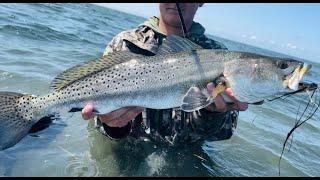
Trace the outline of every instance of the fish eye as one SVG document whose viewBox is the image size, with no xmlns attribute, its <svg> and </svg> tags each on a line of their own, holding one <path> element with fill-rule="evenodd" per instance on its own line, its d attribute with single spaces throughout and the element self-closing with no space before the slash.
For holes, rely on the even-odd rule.
<svg viewBox="0 0 320 180">
<path fill-rule="evenodd" d="M 288 63 L 283 61 L 277 61 L 277 67 L 281 69 L 285 69 L 289 67 Z"/>
</svg>

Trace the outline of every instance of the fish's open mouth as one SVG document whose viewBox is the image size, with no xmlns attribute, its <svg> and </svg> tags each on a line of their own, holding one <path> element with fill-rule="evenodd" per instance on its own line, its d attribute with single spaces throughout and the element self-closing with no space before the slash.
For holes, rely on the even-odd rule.
<svg viewBox="0 0 320 180">
<path fill-rule="evenodd" d="M 298 65 L 300 66 L 296 67 L 294 71 L 287 76 L 283 82 L 283 85 L 284 87 L 294 91 L 298 90 L 299 86 L 299 83 L 305 73 L 306 73 L 310 70 L 312 66 L 309 64 L 304 63 L 303 65 Z"/>
</svg>

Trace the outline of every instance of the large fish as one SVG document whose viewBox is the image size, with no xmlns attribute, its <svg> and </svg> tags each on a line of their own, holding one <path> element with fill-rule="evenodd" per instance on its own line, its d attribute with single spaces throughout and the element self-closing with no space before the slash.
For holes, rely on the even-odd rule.
<svg viewBox="0 0 320 180">
<path fill-rule="evenodd" d="M 109 56 L 103 57 L 69 69 L 57 76 L 52 83 L 53 92 L 43 96 L 36 96 L 29 94 L 23 94 L 11 92 L 0 92 L 0 150 L 13 146 L 27 134 L 33 125 L 43 117 L 50 115 L 63 107 L 69 108 L 83 108 L 87 102 L 92 102 L 98 111 L 105 113 L 127 106 L 138 106 L 157 109 L 179 107 L 183 110 L 189 112 L 201 109 L 214 102 L 214 98 L 224 90 L 226 84 L 219 79 L 227 79 L 236 96 L 240 101 L 250 103 L 260 101 L 268 97 L 297 90 L 299 82 L 305 72 L 309 70 L 311 66 L 297 60 L 270 57 L 249 53 L 220 50 L 204 49 L 188 40 L 175 36 L 169 36 L 163 43 L 157 55 L 148 57 L 128 52 L 117 52 Z M 216 91 L 209 95 L 205 87 L 208 82 L 216 82 Z"/>
</svg>

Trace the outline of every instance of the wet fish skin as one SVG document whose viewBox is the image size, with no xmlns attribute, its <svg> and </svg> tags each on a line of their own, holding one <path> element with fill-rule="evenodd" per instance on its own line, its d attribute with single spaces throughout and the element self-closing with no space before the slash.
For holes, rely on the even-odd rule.
<svg viewBox="0 0 320 180">
<path fill-rule="evenodd" d="M 205 97 L 209 96 L 204 88 L 207 83 L 213 81 L 223 74 L 228 81 L 230 81 L 230 85 L 238 99 L 245 102 L 253 101 L 284 92 L 290 91 L 283 84 L 284 78 L 299 66 L 303 65 L 303 62 L 293 60 L 268 57 L 249 53 L 219 50 L 198 49 L 196 50 L 189 50 L 176 53 L 146 57 L 132 54 L 124 57 L 128 57 L 123 62 L 90 74 L 72 81 L 66 87 L 58 89 L 47 95 L 43 96 L 35 96 L 28 94 L 22 94 L 6 92 L 0 92 L 0 106 L 4 107 L 0 112 L 0 149 L 5 149 L 14 145 L 27 134 L 29 130 L 39 119 L 52 113 L 63 107 L 70 109 L 76 107 L 84 107 L 87 102 L 91 101 L 99 112 L 107 113 L 119 108 L 129 106 L 138 106 L 157 109 L 163 109 L 177 107 L 181 106 L 189 97 L 191 105 L 203 105 L 204 102 L 197 101 L 192 94 L 187 94 L 191 87 L 198 87 Z M 104 57 L 105 62 L 113 59 L 111 55 L 110 57 Z M 281 65 L 285 63 L 286 69 Z M 121 54 L 116 57 L 122 58 Z"/>
</svg>

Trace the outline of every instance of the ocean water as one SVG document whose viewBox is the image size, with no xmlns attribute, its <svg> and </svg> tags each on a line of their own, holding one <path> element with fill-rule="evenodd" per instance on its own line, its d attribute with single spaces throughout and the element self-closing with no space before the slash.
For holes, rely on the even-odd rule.
<svg viewBox="0 0 320 180">
<path fill-rule="evenodd" d="M 14 146 L 0 152 L 0 176 L 278 176 L 278 162 L 284 140 L 287 134 L 294 125 L 297 115 L 301 113 L 309 98 L 307 93 L 292 96 L 282 100 L 268 102 L 261 106 L 250 106 L 248 110 L 240 113 L 237 128 L 231 139 L 217 142 L 206 141 L 197 148 L 189 147 L 182 149 L 159 148 L 146 143 L 142 147 L 126 147 L 122 141 L 111 141 L 99 134 L 93 127 L 93 122 L 84 121 L 79 113 L 70 114 L 64 113 L 47 128 L 39 132 L 27 136 Z M 119 32 L 135 27 L 146 19 L 110 9 L 90 4 L 0 4 L 0 91 L 9 91 L 29 93 L 37 95 L 43 95 L 49 92 L 49 84 L 54 77 L 63 71 L 75 65 L 101 56 L 107 43 Z M 281 176 L 320 176 L 320 115 L 319 110 L 312 118 L 295 131 L 290 151 L 286 148 L 281 164 Z M 223 43 L 231 50 L 240 50 L 275 56 L 287 56 L 278 53 L 209 35 L 211 37 Z M 317 83 L 320 81 L 320 64 L 312 62 L 313 68 L 305 80 Z"/>
</svg>

